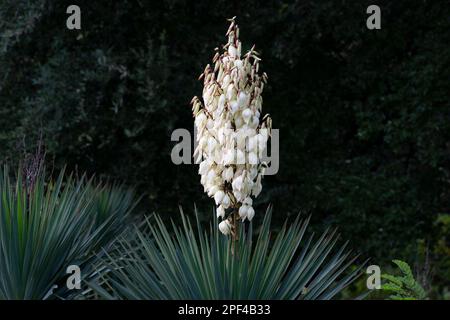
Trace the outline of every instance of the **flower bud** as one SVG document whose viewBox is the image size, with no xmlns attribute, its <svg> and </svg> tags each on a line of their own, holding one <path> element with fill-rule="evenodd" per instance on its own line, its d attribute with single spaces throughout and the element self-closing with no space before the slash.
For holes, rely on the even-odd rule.
<svg viewBox="0 0 450 320">
<path fill-rule="evenodd" d="M 239 69 L 242 68 L 242 64 L 243 66 L 242 60 L 235 60 L 234 62 L 234 66 Z"/>
<path fill-rule="evenodd" d="M 236 57 L 237 53 L 237 49 L 234 46 L 230 45 L 228 49 L 228 54 L 232 57 Z"/>
</svg>

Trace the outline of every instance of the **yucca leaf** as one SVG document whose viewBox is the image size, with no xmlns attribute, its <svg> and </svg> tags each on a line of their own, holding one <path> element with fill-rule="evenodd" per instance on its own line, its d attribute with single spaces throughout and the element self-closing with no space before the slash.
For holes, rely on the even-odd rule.
<svg viewBox="0 0 450 320">
<path fill-rule="evenodd" d="M 181 210 L 181 226 L 171 221 L 171 231 L 157 214 L 147 219 L 144 227 L 134 229 L 133 233 L 117 242 L 112 253 L 103 257 L 99 263 L 104 266 L 96 277 L 90 279 L 91 294 L 96 293 L 106 299 L 312 299 L 331 299 L 361 274 L 361 266 L 351 271 L 350 267 L 355 264 L 356 258 L 347 247 L 347 242 L 338 246 L 339 238 L 335 231 L 326 230 L 316 241 L 313 234 L 303 241 L 309 220 L 297 217 L 294 221 L 285 224 L 274 240 L 271 239 L 270 224 L 271 208 L 269 207 L 264 217 L 257 239 L 253 238 L 253 224 L 242 224 L 239 229 L 239 240 L 235 241 L 220 234 L 215 227 L 202 228 L 196 212 L 196 228 Z M 212 225 L 218 225 L 215 217 Z"/>
<path fill-rule="evenodd" d="M 8 168 L 4 167 L 0 172 L 0 299 L 39 299 L 55 297 L 49 293 L 54 285 L 59 285 L 57 296 L 64 297 L 70 294 L 64 287 L 67 267 L 72 264 L 77 264 L 82 270 L 82 274 L 89 274 L 89 262 L 100 248 L 111 242 L 124 228 L 124 223 L 135 204 L 133 191 L 120 186 L 96 183 L 84 176 L 77 180 L 70 175 L 66 176 L 63 169 L 55 181 L 46 181 L 45 171 L 39 172 L 32 186 L 28 185 L 21 169 L 12 180 Z"/>
</svg>

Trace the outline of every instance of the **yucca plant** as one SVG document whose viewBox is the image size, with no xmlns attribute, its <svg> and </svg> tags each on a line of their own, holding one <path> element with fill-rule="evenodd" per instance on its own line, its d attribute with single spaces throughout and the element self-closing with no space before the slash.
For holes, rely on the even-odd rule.
<svg viewBox="0 0 450 320">
<path fill-rule="evenodd" d="M 46 182 L 43 169 L 36 175 L 31 184 L 25 173 L 20 170 L 13 180 L 10 176 L 9 170 L 5 167 L 0 173 L 0 299 L 41 299 L 53 297 L 50 293 L 55 286 L 59 286 L 59 293 L 63 294 L 66 275 L 66 268 L 70 265 L 77 265 L 84 272 L 89 270 L 85 268 L 88 261 L 123 230 L 126 219 L 135 204 L 134 191 L 121 186 L 96 183 L 86 177 L 76 178 L 71 174 L 66 178 L 63 170 L 56 181 Z"/>
<path fill-rule="evenodd" d="M 309 218 L 287 222 L 273 240 L 270 231 L 271 209 L 266 212 L 258 237 L 254 239 L 252 222 L 247 229 L 240 228 L 239 240 L 235 241 L 222 235 L 216 228 L 210 225 L 209 232 L 204 231 L 197 218 L 196 229 L 192 226 L 188 218 L 181 212 L 182 227 L 172 222 L 172 233 L 158 215 L 146 219 L 144 226 L 136 227 L 131 237 L 123 237 L 115 243 L 113 250 L 103 258 L 98 270 L 99 275 L 88 284 L 98 297 L 106 299 L 307 299 L 331 299 L 361 274 L 361 266 L 350 270 L 357 257 L 347 247 L 347 243 L 338 245 L 338 236 L 336 231 L 327 230 L 316 240 L 313 234 L 305 236 Z"/>
</svg>

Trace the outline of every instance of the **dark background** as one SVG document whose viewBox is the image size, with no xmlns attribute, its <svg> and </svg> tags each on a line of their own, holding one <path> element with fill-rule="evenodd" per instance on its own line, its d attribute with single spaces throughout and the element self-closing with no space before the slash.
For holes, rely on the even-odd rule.
<svg viewBox="0 0 450 320">
<path fill-rule="evenodd" d="M 262 192 L 256 203 L 257 216 L 261 216 L 269 203 L 274 205 L 274 230 L 288 217 L 301 212 L 312 215 L 312 228 L 319 231 L 328 226 L 338 226 L 344 238 L 350 240 L 352 246 L 375 263 L 387 268 L 395 257 L 413 265 L 422 284 L 430 290 L 433 297 L 447 297 L 450 274 L 449 219 L 450 203 L 450 6 L 448 1 L 245 1 L 75 1 L 0 1 L 0 162 L 17 164 L 26 152 L 31 152 L 42 134 L 46 149 L 48 165 L 57 169 L 66 165 L 70 168 L 123 181 L 134 186 L 145 195 L 141 205 L 142 212 L 155 212 L 168 217 L 177 217 L 178 204 L 191 211 L 195 202 L 206 221 L 210 218 L 213 203 L 202 191 L 196 165 L 175 166 L 171 161 L 171 132 L 177 128 L 194 129 L 189 103 L 192 97 L 201 94 L 202 84 L 196 79 L 212 57 L 214 48 L 226 42 L 227 18 L 237 15 L 244 51 L 255 44 L 262 57 L 261 69 L 270 75 L 264 96 L 263 111 L 271 114 L 274 128 L 280 129 L 280 168 L 277 175 L 265 177 Z M 68 30 L 66 8 L 70 3 L 81 6 L 82 30 Z M 368 30 L 366 9 L 371 3 L 381 6 L 382 30 Z"/>
</svg>

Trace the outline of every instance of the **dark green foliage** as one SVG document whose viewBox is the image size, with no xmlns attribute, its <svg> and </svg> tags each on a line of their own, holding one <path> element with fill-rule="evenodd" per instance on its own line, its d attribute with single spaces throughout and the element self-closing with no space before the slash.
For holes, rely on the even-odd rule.
<svg viewBox="0 0 450 320">
<path fill-rule="evenodd" d="M 280 129 L 280 171 L 276 176 L 264 178 L 264 190 L 255 205 L 258 214 L 269 203 L 273 203 L 276 211 L 291 214 L 303 211 L 312 213 L 311 227 L 318 229 L 330 223 L 340 226 L 343 233 L 378 263 L 387 263 L 395 257 L 413 258 L 417 239 L 422 239 L 434 247 L 435 241 L 434 222 L 439 212 L 450 212 L 450 99 L 449 95 L 450 55 L 450 7 L 446 1 L 399 0 L 377 2 L 382 11 L 382 30 L 370 31 L 366 28 L 366 8 L 372 1 L 228 1 L 188 1 L 184 0 L 142 1 L 77 1 L 82 11 L 82 31 L 70 31 L 65 28 L 67 2 L 51 0 L 21 1 L 2 0 L 0 7 L 0 160 L 17 161 L 17 143 L 25 137 L 29 148 L 43 130 L 48 153 L 58 168 L 64 165 L 117 178 L 136 186 L 147 195 L 143 204 L 148 211 L 167 212 L 176 218 L 177 204 L 190 205 L 194 198 L 199 206 L 211 205 L 200 186 L 196 166 L 174 166 L 170 159 L 170 134 L 174 128 L 193 128 L 189 102 L 192 96 L 201 94 L 201 83 L 195 80 L 213 56 L 213 48 L 225 42 L 226 18 L 237 15 L 245 50 L 255 43 L 262 56 L 261 68 L 269 74 L 269 83 L 264 96 L 264 110 L 272 115 L 274 127 Z M 274 226 L 279 227 L 285 219 L 285 214 L 274 216 Z"/>
<path fill-rule="evenodd" d="M 26 179 L 20 172 L 14 181 L 10 179 L 8 169 L 2 169 L 0 173 L 0 299 L 42 299 L 52 297 L 49 292 L 53 285 L 57 285 L 60 291 L 65 286 L 66 270 L 69 265 L 78 265 L 83 275 L 91 270 L 88 263 L 101 248 L 107 245 L 124 229 L 127 217 L 135 204 L 135 200 L 133 192 L 122 187 L 94 183 L 86 178 L 76 179 L 70 175 L 66 180 L 63 170 L 56 181 L 44 181 L 45 173 L 40 173 L 32 185 L 26 184 Z M 57 294 L 63 294 L 67 291 L 63 290 Z"/>
<path fill-rule="evenodd" d="M 247 232 L 240 227 L 239 240 L 234 242 L 219 232 L 214 221 L 208 232 L 201 226 L 197 218 L 197 228 L 193 228 L 188 218 L 182 213 L 182 227 L 172 223 L 172 230 L 168 229 L 159 216 L 147 220 L 146 231 L 136 228 L 130 237 L 120 239 L 100 265 L 98 278 L 90 282 L 90 286 L 99 297 L 110 299 L 262 299 L 331 299 L 361 274 L 361 266 L 350 272 L 350 267 L 357 259 L 347 247 L 347 243 L 338 245 L 338 237 L 335 231 L 327 231 L 319 238 L 305 234 L 309 219 L 286 222 L 276 237 L 272 239 L 270 228 L 271 209 L 266 213 L 258 237 L 253 236 L 253 224 L 251 223 Z"/>
<path fill-rule="evenodd" d="M 383 274 L 382 277 L 383 279 L 388 280 L 382 285 L 382 289 L 391 293 L 388 299 L 397 300 L 424 300 L 427 296 L 425 291 L 419 283 L 415 279 L 410 267 L 406 262 L 399 260 L 393 260 L 392 262 L 399 268 L 402 274 L 401 276 L 397 276 L 388 274 Z"/>
</svg>

